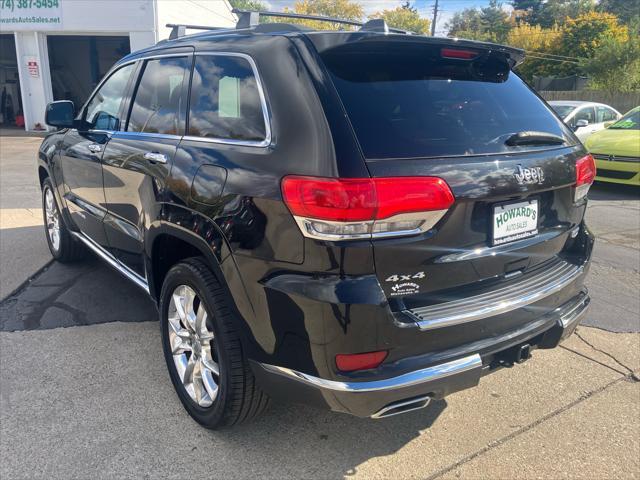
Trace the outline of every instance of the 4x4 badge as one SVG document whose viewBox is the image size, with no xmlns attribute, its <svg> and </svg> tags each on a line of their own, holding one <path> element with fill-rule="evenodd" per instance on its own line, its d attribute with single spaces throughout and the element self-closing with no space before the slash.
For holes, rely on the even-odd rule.
<svg viewBox="0 0 640 480">
<path fill-rule="evenodd" d="M 540 167 L 524 168 L 518 164 L 516 173 L 514 175 L 519 184 L 523 185 L 526 184 L 542 184 L 544 180 L 544 173 L 542 168 Z"/>
</svg>

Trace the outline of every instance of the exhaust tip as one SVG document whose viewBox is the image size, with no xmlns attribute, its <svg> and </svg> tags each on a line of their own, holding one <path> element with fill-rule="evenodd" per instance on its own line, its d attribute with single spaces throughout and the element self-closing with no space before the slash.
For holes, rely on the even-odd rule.
<svg viewBox="0 0 640 480">
<path fill-rule="evenodd" d="M 374 419 L 386 418 L 392 416 L 424 408 L 429 405 L 431 398 L 430 396 L 424 396 L 392 403 L 384 407 L 370 417 Z"/>
</svg>

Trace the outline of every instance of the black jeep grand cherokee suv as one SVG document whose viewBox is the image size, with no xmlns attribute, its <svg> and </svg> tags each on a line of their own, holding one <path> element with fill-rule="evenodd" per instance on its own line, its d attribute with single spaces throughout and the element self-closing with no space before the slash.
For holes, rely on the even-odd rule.
<svg viewBox="0 0 640 480">
<path fill-rule="evenodd" d="M 594 160 L 555 114 L 511 69 L 523 59 L 523 52 L 498 45 L 389 32 L 380 22 L 366 24 L 358 31 L 312 31 L 291 25 L 246 23 L 238 28 L 179 37 L 132 54 L 117 63 L 76 116 L 72 102 L 54 102 L 47 107 L 48 124 L 60 128 L 45 139 L 38 155 L 48 244 L 55 259 L 69 262 L 90 249 L 155 299 L 159 307 L 164 353 L 172 382 L 187 411 L 201 424 L 211 428 L 247 420 L 264 410 L 270 397 L 301 401 L 360 416 L 384 417 L 426 406 L 429 401 L 477 384 L 483 373 L 528 359 L 532 348 L 552 348 L 573 331 L 591 301 L 583 285 L 594 241 L 583 220 L 589 187 L 595 176 Z"/>
</svg>

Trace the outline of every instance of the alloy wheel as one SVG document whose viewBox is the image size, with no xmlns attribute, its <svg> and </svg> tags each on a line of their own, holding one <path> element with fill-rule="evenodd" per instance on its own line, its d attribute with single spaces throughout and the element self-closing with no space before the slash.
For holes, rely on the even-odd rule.
<svg viewBox="0 0 640 480">
<path fill-rule="evenodd" d="M 60 229 L 60 215 L 58 211 L 52 191 L 50 188 L 46 188 L 45 193 L 45 212 L 47 233 L 52 246 L 55 251 L 59 251 L 61 242 Z"/>
<path fill-rule="evenodd" d="M 168 313 L 168 332 L 171 351 L 178 376 L 182 382 L 184 388 L 191 398 L 201 407 L 208 407 L 212 405 L 218 395 L 220 379 L 220 369 L 212 330 L 207 324 L 209 314 L 204 304 L 194 290 L 186 285 L 179 285 L 174 290 L 171 296 Z"/>
</svg>

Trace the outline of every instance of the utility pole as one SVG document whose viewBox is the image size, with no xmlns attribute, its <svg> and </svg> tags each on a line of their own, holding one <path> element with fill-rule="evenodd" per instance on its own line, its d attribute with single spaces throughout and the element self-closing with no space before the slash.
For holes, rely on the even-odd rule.
<svg viewBox="0 0 640 480">
<path fill-rule="evenodd" d="M 437 19 L 438 9 L 438 0 L 435 0 L 435 3 L 433 13 L 433 20 L 431 26 L 431 36 L 435 36 L 435 32 Z"/>
</svg>

